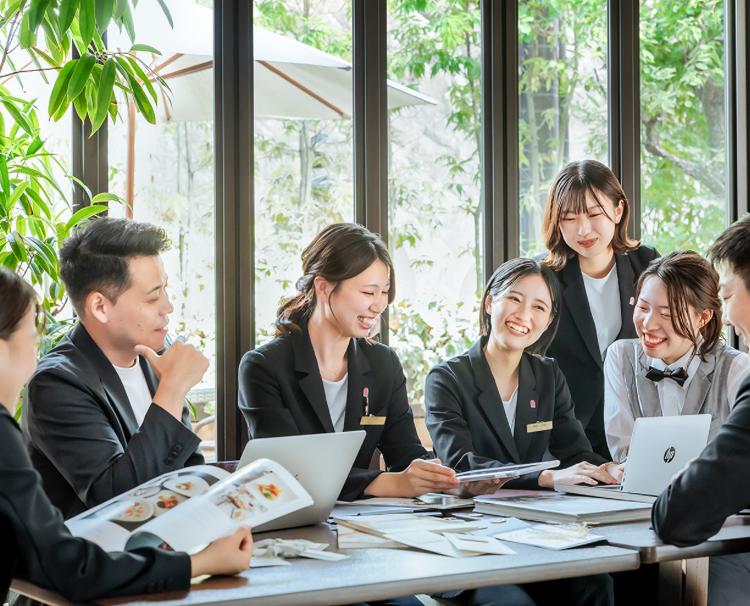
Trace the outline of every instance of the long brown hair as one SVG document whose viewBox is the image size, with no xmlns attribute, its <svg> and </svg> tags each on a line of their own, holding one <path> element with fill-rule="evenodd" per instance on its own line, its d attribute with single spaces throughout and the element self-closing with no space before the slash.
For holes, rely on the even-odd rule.
<svg viewBox="0 0 750 606">
<path fill-rule="evenodd" d="M 320 276 L 334 285 L 334 293 L 342 281 L 356 276 L 378 260 L 384 263 L 389 271 L 390 283 L 388 302 L 392 302 L 395 296 L 395 274 L 394 267 L 385 243 L 375 234 L 360 225 L 352 223 L 338 223 L 324 228 L 303 251 L 301 257 L 303 274 L 296 282 L 297 294 L 281 303 L 277 311 L 276 328 L 276 336 L 287 335 L 300 330 L 300 326 L 309 319 L 317 303 L 314 282 L 315 277 Z"/>
<path fill-rule="evenodd" d="M 0 339 L 9 340 L 17 328 L 19 323 L 33 304 L 37 316 L 39 311 L 37 296 L 31 285 L 18 275 L 0 266 Z"/>
<path fill-rule="evenodd" d="M 641 275 L 636 286 L 636 299 L 638 298 L 645 280 L 650 277 L 657 277 L 666 287 L 672 326 L 677 334 L 690 340 L 701 358 L 715 347 L 722 335 L 722 307 L 718 289 L 719 278 L 717 273 L 706 259 L 694 251 L 676 251 L 652 261 Z M 691 307 L 700 313 L 706 310 L 713 310 L 712 318 L 694 334 L 691 328 L 689 313 Z M 704 339 L 699 347 L 699 336 Z"/>
<path fill-rule="evenodd" d="M 544 264 L 557 271 L 565 267 L 569 259 L 577 254 L 565 242 L 561 234 L 560 222 L 565 213 L 587 213 L 587 194 L 590 194 L 607 217 L 612 221 L 600 198 L 601 193 L 610 199 L 615 206 L 620 201 L 624 207 L 620 222 L 616 225 L 612 245 L 615 254 L 621 254 L 636 249 L 640 242 L 629 238 L 627 233 L 630 215 L 630 204 L 618 179 L 607 166 L 595 160 L 583 160 L 569 163 L 558 173 L 551 185 L 544 211 L 543 226 L 546 247 L 548 251 Z"/>
</svg>

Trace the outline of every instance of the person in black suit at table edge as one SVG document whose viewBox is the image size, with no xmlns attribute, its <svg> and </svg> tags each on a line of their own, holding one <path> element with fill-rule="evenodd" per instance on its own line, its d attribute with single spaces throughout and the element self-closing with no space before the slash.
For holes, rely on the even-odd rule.
<svg viewBox="0 0 750 606">
<path fill-rule="evenodd" d="M 133 595 L 161 591 L 188 591 L 191 576 L 210 574 L 236 574 L 248 568 L 252 552 L 252 539 L 249 529 L 242 527 L 227 537 L 217 540 L 200 553 L 193 555 L 149 548 L 126 553 L 107 553 L 93 543 L 70 535 L 58 510 L 54 508 L 44 493 L 39 476 L 30 462 L 20 430 L 11 413 L 23 386 L 35 368 L 37 344 L 43 316 L 32 288 L 20 276 L 0 267 L 0 535 L 0 604 L 4 603 L 11 578 L 15 576 L 60 593 L 69 600 L 81 602 L 107 596 Z"/>
<path fill-rule="evenodd" d="M 746 378 L 740 386 L 731 412 L 713 440 L 709 443 L 699 457 L 693 461 L 676 477 L 655 502 L 652 512 L 652 527 L 663 541 L 680 546 L 688 546 L 700 543 L 719 531 L 726 518 L 750 506 L 750 487 L 746 480 L 750 475 L 750 378 Z M 723 232 L 709 250 L 709 257 L 719 273 L 719 291 L 724 307 L 724 323 L 733 327 L 746 343 L 750 343 L 750 215 L 746 215 Z M 750 553 L 710 558 L 709 568 L 708 602 L 711 606 L 747 603 L 750 590 Z"/>
<path fill-rule="evenodd" d="M 620 468 L 592 451 L 581 425 L 573 413 L 573 404 L 565 380 L 554 359 L 542 356 L 551 333 L 544 332 L 554 323 L 560 302 L 559 286 L 554 272 L 535 260 L 520 258 L 505 262 L 491 276 L 481 300 L 480 318 L 481 336 L 468 351 L 435 366 L 428 374 L 425 387 L 426 419 L 437 456 L 459 471 L 490 468 L 512 463 L 531 463 L 553 458 L 560 459 L 562 468 L 526 475 L 507 484 L 509 488 L 552 488 L 555 483 L 616 483 L 622 473 Z M 613 604 L 612 581 L 609 575 L 594 575 L 575 579 L 521 585 L 530 603 L 545 604 L 552 603 L 586 605 Z M 476 589 L 478 603 L 487 603 L 494 588 Z"/>
<path fill-rule="evenodd" d="M 557 332 L 546 354 L 556 359 L 565 377 L 575 404 L 575 414 L 582 424 L 595 452 L 608 460 L 610 455 L 604 431 L 603 412 L 604 390 L 603 359 L 607 347 L 616 340 L 636 337 L 633 320 L 635 285 L 641 273 L 651 260 L 659 256 L 657 251 L 628 237 L 630 205 L 620 183 L 608 167 L 594 160 L 570 162 L 557 175 L 550 189 L 544 213 L 543 228 L 547 253 L 542 262 L 557 272 L 563 291 Z"/>
<path fill-rule="evenodd" d="M 97 219 L 68 238 L 60 252 L 61 275 L 74 308 L 81 320 L 41 362 L 26 391 L 22 422 L 32 461 L 41 476 L 49 498 L 67 518 L 105 501 L 163 473 L 204 462 L 198 450 L 200 440 L 191 430 L 185 395 L 201 378 L 209 365 L 205 357 L 193 347 L 177 340 L 160 356 L 153 352 L 164 349 L 169 314 L 173 311 L 167 292 L 167 278 L 160 255 L 170 244 L 163 229 L 125 219 Z"/>
</svg>

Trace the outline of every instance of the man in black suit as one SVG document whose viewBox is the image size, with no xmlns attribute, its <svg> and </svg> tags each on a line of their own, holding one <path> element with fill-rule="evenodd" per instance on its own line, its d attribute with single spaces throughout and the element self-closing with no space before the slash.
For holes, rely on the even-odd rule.
<svg viewBox="0 0 750 606">
<path fill-rule="evenodd" d="M 167 279 L 159 254 L 169 246 L 165 231 L 152 225 L 117 219 L 99 219 L 67 240 L 61 250 L 61 276 L 80 321 L 42 361 L 27 387 L 23 412 L 23 425 L 33 464 L 42 476 L 44 487 L 51 500 L 67 518 L 168 471 L 204 462 L 197 450 L 200 440 L 191 430 L 185 396 L 204 374 L 209 362 L 193 347 L 177 341 L 160 355 L 167 334 L 168 316 L 173 309 L 166 291 Z"/>
<path fill-rule="evenodd" d="M 703 453 L 680 473 L 660 496 L 654 505 L 652 513 L 653 527 L 663 541 L 681 546 L 693 545 L 701 542 L 718 532 L 727 517 L 750 506 L 750 488 L 745 480 L 750 475 L 750 377 L 740 387 L 731 413 L 715 438 L 708 444 Z M 746 215 L 722 233 L 709 251 L 709 256 L 720 274 L 720 294 L 724 303 L 724 322 L 733 327 L 746 343 L 750 342 L 750 215 Z M 733 604 L 746 603 L 750 584 L 750 554 L 711 558 L 709 577 L 709 604 Z"/>
</svg>

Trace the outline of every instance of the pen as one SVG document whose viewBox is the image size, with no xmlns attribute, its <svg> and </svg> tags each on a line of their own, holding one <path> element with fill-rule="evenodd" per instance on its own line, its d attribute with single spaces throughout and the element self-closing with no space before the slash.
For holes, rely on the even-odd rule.
<svg viewBox="0 0 750 606">
<path fill-rule="evenodd" d="M 362 394 L 363 416 L 369 416 L 369 390 L 366 386 L 363 390 Z"/>
</svg>

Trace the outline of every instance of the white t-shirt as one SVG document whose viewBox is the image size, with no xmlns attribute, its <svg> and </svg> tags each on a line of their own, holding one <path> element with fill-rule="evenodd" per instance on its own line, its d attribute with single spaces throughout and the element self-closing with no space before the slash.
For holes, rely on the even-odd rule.
<svg viewBox="0 0 750 606">
<path fill-rule="evenodd" d="M 615 264 L 605 278 L 593 278 L 582 272 L 585 289 L 596 331 L 599 348 L 603 360 L 607 348 L 614 342 L 620 331 L 622 323 L 619 287 Z"/>
<path fill-rule="evenodd" d="M 345 416 L 347 400 L 348 374 L 346 374 L 340 381 L 332 381 L 322 380 L 326 398 L 333 426 L 336 432 L 342 432 L 344 429 Z"/>
<path fill-rule="evenodd" d="M 516 414 L 517 402 L 518 387 L 516 387 L 510 399 L 506 401 L 507 400 L 501 400 L 505 411 L 506 417 L 508 421 L 510 428 L 511 434 L 514 435 L 515 421 Z"/>
<path fill-rule="evenodd" d="M 152 397 L 138 358 L 135 363 L 131 368 L 124 368 L 113 365 L 123 385 L 132 409 L 139 426 L 141 425 L 152 402 Z"/>
</svg>

